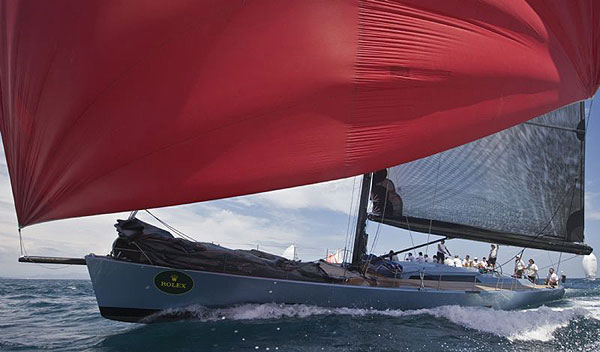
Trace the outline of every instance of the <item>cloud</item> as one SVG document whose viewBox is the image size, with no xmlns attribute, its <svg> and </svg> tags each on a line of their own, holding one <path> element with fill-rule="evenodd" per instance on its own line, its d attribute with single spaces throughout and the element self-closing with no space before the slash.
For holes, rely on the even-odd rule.
<svg viewBox="0 0 600 352">
<path fill-rule="evenodd" d="M 600 197 L 600 193 L 596 192 L 591 192 L 587 191 L 585 195 L 585 221 L 596 221 L 600 220 L 600 207 L 599 209 L 598 204 Z"/>
<path fill-rule="evenodd" d="M 359 181 L 351 178 L 316 185 L 210 202 L 155 209 L 150 211 L 161 219 L 199 241 L 213 242 L 232 248 L 258 248 L 278 255 L 293 242 L 299 244 L 298 253 L 303 260 L 313 260 L 325 256 L 325 248 L 335 249 L 343 246 L 353 187 L 358 187 Z M 126 218 L 128 213 L 109 214 L 61 220 L 29 226 L 22 231 L 26 252 L 30 255 L 81 257 L 89 253 L 101 255 L 109 253 L 116 234 L 113 224 L 117 218 Z M 87 277 L 86 268 L 77 266 L 42 266 L 18 263 L 17 259 L 20 254 L 20 249 L 15 210 L 6 163 L 2 152 L 0 159 L 0 277 Z M 150 215 L 140 210 L 138 218 L 159 225 Z"/>
<path fill-rule="evenodd" d="M 244 201 L 259 203 L 281 208 L 297 210 L 300 209 L 322 209 L 329 210 L 346 214 L 350 213 L 350 206 L 354 189 L 354 196 L 359 192 L 355 189 L 360 185 L 360 177 L 352 177 L 318 184 L 268 192 L 244 198 Z"/>
</svg>

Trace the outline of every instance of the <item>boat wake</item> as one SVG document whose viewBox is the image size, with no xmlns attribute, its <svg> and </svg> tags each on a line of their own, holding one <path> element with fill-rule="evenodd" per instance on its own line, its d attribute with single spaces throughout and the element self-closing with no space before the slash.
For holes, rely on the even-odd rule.
<svg viewBox="0 0 600 352">
<path fill-rule="evenodd" d="M 183 308 L 166 310 L 149 317 L 145 322 L 150 322 L 172 318 L 188 318 L 206 322 L 227 321 L 245 321 L 268 320 L 296 318 L 301 319 L 323 316 L 344 316 L 353 317 L 376 316 L 398 318 L 426 315 L 439 319 L 444 319 L 462 327 L 496 335 L 512 341 L 549 341 L 553 339 L 553 334 L 557 329 L 567 326 L 570 321 L 579 318 L 588 318 L 600 320 L 600 306 L 591 304 L 562 308 L 543 307 L 517 311 L 507 311 L 478 307 L 444 306 L 429 309 L 409 310 L 378 310 L 347 308 L 326 308 L 308 305 L 258 304 L 246 304 L 229 308 L 213 309 L 200 306 L 190 306 Z"/>
</svg>

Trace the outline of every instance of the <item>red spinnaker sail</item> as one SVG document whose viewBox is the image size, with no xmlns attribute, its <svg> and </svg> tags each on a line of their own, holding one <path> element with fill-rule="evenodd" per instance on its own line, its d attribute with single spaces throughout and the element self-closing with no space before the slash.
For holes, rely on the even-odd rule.
<svg viewBox="0 0 600 352">
<path fill-rule="evenodd" d="M 600 1 L 524 0 L 505 1 L 423 0 L 392 1 L 164 0 L 113 1 L 109 0 L 0 1 L 0 125 L 20 226 L 54 219 L 193 202 L 253 193 L 345 177 L 417 159 L 479 138 L 594 94 L 600 80 Z"/>
</svg>

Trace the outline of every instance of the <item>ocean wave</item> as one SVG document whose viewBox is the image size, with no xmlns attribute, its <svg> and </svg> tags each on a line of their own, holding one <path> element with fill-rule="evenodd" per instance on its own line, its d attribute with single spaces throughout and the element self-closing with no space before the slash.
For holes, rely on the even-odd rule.
<svg viewBox="0 0 600 352">
<path fill-rule="evenodd" d="M 481 308 L 447 306 L 429 310 L 428 314 L 441 318 L 445 318 L 456 324 L 472 329 L 493 334 L 514 341 L 549 341 L 553 339 L 553 334 L 557 329 L 567 326 L 571 320 L 589 315 L 588 311 L 583 308 L 577 307 L 557 310 L 553 308 L 543 307 L 535 309 L 515 311 L 506 311 Z"/>
<path fill-rule="evenodd" d="M 378 310 L 347 308 L 326 308 L 308 305 L 260 304 L 246 304 L 230 308 L 212 309 L 201 306 L 190 306 L 183 308 L 166 310 L 149 317 L 145 322 L 150 322 L 167 318 L 189 318 L 207 322 L 226 320 L 236 321 L 243 320 L 262 320 L 292 318 L 306 318 L 316 316 L 336 315 L 353 317 L 372 316 L 379 316 L 397 318 L 422 315 L 427 315 L 447 320 L 462 327 L 496 335 L 512 341 L 548 341 L 553 339 L 553 334 L 557 329 L 567 326 L 571 320 L 581 317 L 600 319 L 600 307 L 590 305 L 565 308 L 552 308 L 543 306 L 539 308 L 515 311 L 507 311 L 478 307 L 444 306 L 429 309 L 409 310 Z"/>
</svg>

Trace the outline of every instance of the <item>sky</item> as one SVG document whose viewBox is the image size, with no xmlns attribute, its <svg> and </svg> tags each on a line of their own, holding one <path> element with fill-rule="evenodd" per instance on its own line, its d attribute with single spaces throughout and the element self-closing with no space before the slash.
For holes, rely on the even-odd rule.
<svg viewBox="0 0 600 352">
<path fill-rule="evenodd" d="M 150 210 L 158 217 L 197 240 L 217 243 L 226 247 L 247 249 L 255 248 L 280 255 L 292 243 L 297 244 L 297 255 L 304 261 L 324 258 L 328 252 L 351 245 L 355 227 L 354 218 L 361 180 L 361 175 L 352 178 L 240 197 Z M 54 221 L 30 226 L 22 230 L 24 247 L 28 255 L 80 257 L 92 252 L 99 255 L 108 254 L 117 235 L 113 225 L 117 220 L 128 217 L 128 212 Z M 44 265 L 17 262 L 20 250 L 16 216 L 4 151 L 0 157 L 0 277 L 21 278 L 89 278 L 85 266 Z M 600 96 L 598 92 L 592 106 L 586 144 L 586 179 L 585 238 L 588 245 L 600 249 Z M 367 228 L 370 238 L 368 247 L 374 254 L 383 254 L 392 249 L 396 250 L 427 242 L 428 234 L 414 233 L 370 222 Z M 482 257 L 488 255 L 490 244 L 455 239 L 447 241 L 447 247 L 454 254 Z M 580 256 L 575 257 L 571 254 L 563 254 L 560 269 L 569 277 L 584 277 Z M 524 254 L 525 259 L 533 258 L 540 268 L 557 263 L 560 253 L 527 249 Z M 501 246 L 498 255 L 498 263 L 509 260 L 520 248 Z M 148 214 L 140 211 L 138 218 L 156 224 Z M 433 245 L 421 250 L 432 255 L 435 251 Z M 440 238 L 431 234 L 430 240 Z M 590 112 L 590 100 L 586 110 Z"/>
</svg>

